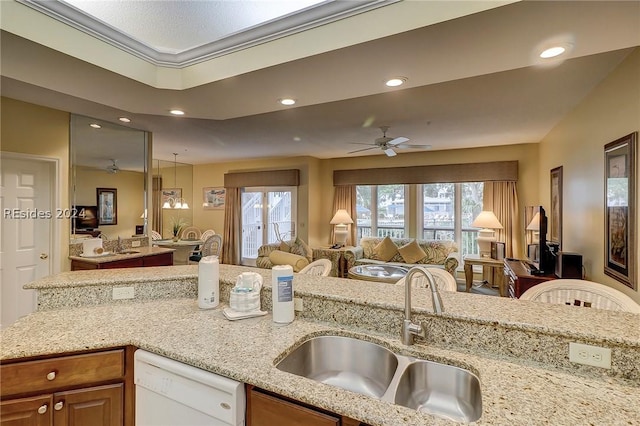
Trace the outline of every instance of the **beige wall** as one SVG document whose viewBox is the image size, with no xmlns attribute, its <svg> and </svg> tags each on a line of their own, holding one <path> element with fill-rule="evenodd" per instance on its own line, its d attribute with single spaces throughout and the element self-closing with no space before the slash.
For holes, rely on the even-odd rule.
<svg viewBox="0 0 640 426">
<path fill-rule="evenodd" d="M 194 200 L 205 186 L 223 186 L 224 174 L 230 171 L 241 171 L 297 168 L 301 168 L 301 183 L 298 195 L 298 218 L 300 223 L 299 236 L 313 245 L 329 245 L 331 228 L 329 222 L 333 215 L 333 171 L 346 169 L 378 168 L 404 166 L 500 161 L 519 161 L 519 177 L 518 190 L 520 207 L 539 203 L 537 190 L 538 174 L 537 154 L 538 148 L 537 144 L 523 144 L 497 147 L 457 150 L 435 151 L 406 154 L 400 154 L 392 159 L 383 155 L 325 160 L 306 157 L 201 165 L 194 165 Z M 224 219 L 223 211 L 204 210 L 196 203 L 193 215 L 195 225 L 202 229 L 213 227 L 218 233 L 223 229 Z"/>
<path fill-rule="evenodd" d="M 97 205 L 96 188 L 115 188 L 117 192 L 117 225 L 104 225 L 99 227 L 100 231 L 110 239 L 115 239 L 119 236 L 123 238 L 129 238 L 135 234 L 135 226 L 143 224 L 142 214 L 144 209 L 141 194 L 144 187 L 144 172 L 121 171 L 115 174 L 109 174 L 103 169 L 94 169 L 83 167 L 76 167 L 76 205 Z"/>
<path fill-rule="evenodd" d="M 640 294 L 604 274 L 604 165 L 604 145 L 626 135 L 639 130 L 640 124 L 640 49 L 636 49 L 630 56 L 599 85 L 545 137 L 540 146 L 540 198 L 544 206 L 548 209 L 550 196 L 549 170 L 558 166 L 563 166 L 563 225 L 562 250 L 581 253 L 583 256 L 587 279 L 604 283 L 624 292 L 640 303 Z M 638 252 L 634 263 L 638 265 Z"/>
<path fill-rule="evenodd" d="M 54 200 L 56 208 L 69 208 L 69 113 L 7 98 L 1 97 L 1 127 L 0 138 L 2 151 L 41 156 L 58 160 L 58 197 Z M 53 272 L 68 270 L 70 263 L 67 258 L 68 254 L 68 238 L 70 227 L 69 219 L 53 221 L 60 241 L 54 242 L 54 247 L 58 248 Z"/>
</svg>

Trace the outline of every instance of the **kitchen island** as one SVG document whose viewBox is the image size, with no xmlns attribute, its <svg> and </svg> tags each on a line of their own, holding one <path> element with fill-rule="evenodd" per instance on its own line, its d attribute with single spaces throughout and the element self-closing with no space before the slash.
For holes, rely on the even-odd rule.
<svg viewBox="0 0 640 426">
<path fill-rule="evenodd" d="M 481 381 L 483 412 L 476 424 L 637 424 L 640 418 L 640 316 L 461 293 L 442 293 L 445 314 L 433 315 L 428 289 L 414 289 L 414 319 L 427 323 L 428 340 L 417 339 L 417 345 L 405 346 L 398 341 L 404 301 L 402 289 L 387 284 L 327 277 L 296 275 L 294 281 L 295 295 L 303 299 L 303 310 L 290 325 L 275 325 L 269 316 L 232 322 L 225 319 L 220 309 L 198 310 L 195 298 L 197 266 L 163 267 L 65 273 L 39 280 L 28 286 L 38 291 L 40 311 L 24 318 L 2 332 L 2 361 L 43 355 L 131 345 L 373 425 L 449 424 L 453 422 L 283 372 L 275 368 L 275 363 L 306 339 L 318 335 L 352 336 L 378 343 L 398 353 L 460 366 L 474 372 Z M 606 370 L 568 363 L 568 341 L 612 347 L 612 369 Z M 238 274 L 250 268 L 221 265 L 220 272 L 222 300 L 228 300 L 228 292 Z M 108 287 L 134 286 L 136 297 L 131 300 L 109 301 Z M 262 309 L 270 308 L 270 271 L 251 269 L 263 275 L 265 283 L 262 295 Z"/>
</svg>

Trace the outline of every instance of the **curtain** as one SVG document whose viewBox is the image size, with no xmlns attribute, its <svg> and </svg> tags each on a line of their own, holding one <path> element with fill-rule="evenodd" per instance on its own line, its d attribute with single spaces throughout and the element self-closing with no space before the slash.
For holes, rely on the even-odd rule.
<svg viewBox="0 0 640 426">
<path fill-rule="evenodd" d="M 223 236 L 222 255 L 221 263 L 225 264 L 240 265 L 240 251 L 241 221 L 241 197 L 242 189 L 238 187 L 226 188 L 224 226 Z"/>
<path fill-rule="evenodd" d="M 520 257 L 520 249 L 522 246 L 520 239 L 520 229 L 516 183 L 512 181 L 504 181 L 502 182 L 484 182 L 483 205 L 484 210 L 493 211 L 496 216 L 502 225 L 503 229 L 496 230 L 496 241 L 505 241 L 505 257 Z"/>
<path fill-rule="evenodd" d="M 356 239 L 356 221 L 357 217 L 356 212 L 356 185 L 341 185 L 334 187 L 334 195 L 332 215 L 331 217 L 340 209 L 345 209 L 354 221 L 354 222 L 350 227 L 350 231 L 347 238 L 346 243 L 347 246 L 354 246 Z M 331 224 L 331 241 L 334 242 L 334 226 Z"/>
</svg>

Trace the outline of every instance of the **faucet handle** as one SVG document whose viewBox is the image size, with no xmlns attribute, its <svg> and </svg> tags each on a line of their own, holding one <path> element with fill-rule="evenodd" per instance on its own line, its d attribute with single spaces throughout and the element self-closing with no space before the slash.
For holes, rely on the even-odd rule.
<svg viewBox="0 0 640 426">
<path fill-rule="evenodd" d="M 420 324 L 414 323 L 406 318 L 403 322 L 401 337 L 401 342 L 406 345 L 412 345 L 414 342 L 414 337 L 419 336 L 426 339 L 426 330 L 424 326 Z"/>
</svg>

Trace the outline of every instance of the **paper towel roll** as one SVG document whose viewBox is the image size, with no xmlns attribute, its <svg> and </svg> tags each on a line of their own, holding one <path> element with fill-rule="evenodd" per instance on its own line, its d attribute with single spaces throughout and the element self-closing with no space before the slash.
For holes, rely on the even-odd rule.
<svg viewBox="0 0 640 426">
<path fill-rule="evenodd" d="M 217 256 L 206 256 L 201 259 L 198 264 L 198 306 L 202 309 L 211 309 L 217 307 L 220 301 L 219 298 L 219 261 Z"/>
<path fill-rule="evenodd" d="M 293 268 L 289 265 L 275 265 L 272 269 L 272 305 L 273 321 L 282 324 L 291 323 L 294 319 L 293 280 Z"/>
</svg>

